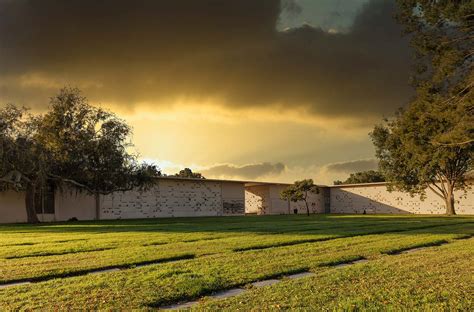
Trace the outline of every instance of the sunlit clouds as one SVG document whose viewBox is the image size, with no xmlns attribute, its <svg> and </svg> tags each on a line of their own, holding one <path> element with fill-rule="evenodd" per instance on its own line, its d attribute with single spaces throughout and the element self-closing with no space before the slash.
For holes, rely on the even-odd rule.
<svg viewBox="0 0 474 312">
<path fill-rule="evenodd" d="M 187 166 L 203 172 L 206 177 L 265 180 L 290 182 L 295 179 L 312 178 L 319 183 L 331 183 L 333 179 L 343 179 L 352 170 L 365 169 L 368 163 L 358 161 L 373 158 L 373 149 L 368 133 L 379 120 L 407 103 L 412 93 L 408 83 L 411 51 L 394 18 L 394 1 L 376 0 L 339 1 L 329 0 L 241 0 L 237 1 L 177 0 L 170 1 L 130 0 L 41 0 L 0 0 L 0 104 L 13 103 L 29 107 L 35 112 L 44 111 L 50 98 L 63 86 L 79 87 L 92 103 L 113 111 L 133 127 L 133 142 L 141 158 L 158 164 L 166 174 L 172 174 Z M 336 170 L 329 164 L 355 162 L 348 170 Z"/>
</svg>

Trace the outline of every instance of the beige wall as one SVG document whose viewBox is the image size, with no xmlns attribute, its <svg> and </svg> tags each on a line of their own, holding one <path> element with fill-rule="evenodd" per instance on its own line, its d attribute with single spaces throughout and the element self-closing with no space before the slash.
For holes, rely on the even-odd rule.
<svg viewBox="0 0 474 312">
<path fill-rule="evenodd" d="M 245 188 L 244 183 L 225 182 L 221 182 L 221 190 L 223 213 L 225 215 L 241 215 L 245 214 Z"/>
<path fill-rule="evenodd" d="M 281 199 L 280 196 L 281 191 L 289 185 L 281 184 L 261 184 L 263 185 L 251 186 L 246 186 L 246 213 L 256 213 L 260 215 L 269 214 L 293 214 L 295 209 L 297 209 L 298 214 L 306 213 L 306 206 L 304 201 L 294 202 L 289 202 Z M 318 194 L 309 194 L 308 199 L 308 204 L 310 209 L 310 213 L 324 213 L 324 197 L 322 192 Z"/>
<path fill-rule="evenodd" d="M 262 184 L 244 187 L 244 182 L 201 180 L 160 179 L 154 188 L 145 192 L 132 191 L 115 193 L 107 196 L 101 196 L 100 219 L 116 219 L 205 216 L 240 215 L 245 213 L 270 214 L 288 214 L 288 202 L 279 198 L 279 194 L 288 185 L 280 184 Z M 320 194 L 311 194 L 308 200 L 311 213 L 325 213 L 324 195 L 329 189 L 330 213 L 361 214 L 365 211 L 370 214 L 445 214 L 445 208 L 443 200 L 430 191 L 427 191 L 427 198 L 423 201 L 406 193 L 398 192 L 387 192 L 385 184 L 367 184 L 363 185 L 342 186 L 322 188 Z M 41 221 L 65 221 L 74 217 L 80 220 L 93 220 L 95 216 L 95 202 L 93 196 L 69 191 L 55 193 L 55 215 L 38 215 Z M 26 222 L 27 218 L 24 203 L 24 193 L 7 192 L 0 192 L 0 223 Z M 461 214 L 474 214 L 474 187 L 465 192 L 456 192 L 456 213 Z M 301 201 L 296 203 L 290 203 L 290 214 L 296 208 L 300 214 L 306 213 L 305 203 Z"/>
<path fill-rule="evenodd" d="M 167 179 L 160 179 L 153 188 L 145 192 L 132 191 L 115 193 L 107 196 L 102 196 L 101 211 L 101 219 L 153 218 L 164 217 L 179 217 L 212 216 L 231 215 L 244 213 L 244 194 L 243 183 L 224 182 L 203 180 Z"/>
<path fill-rule="evenodd" d="M 270 185 L 270 191 L 271 205 L 270 214 L 288 214 L 288 201 L 280 199 L 280 193 L 289 185 Z M 317 194 L 311 193 L 308 194 L 308 198 L 307 200 L 310 211 L 310 213 L 324 213 L 324 200 L 322 192 Z M 298 214 L 306 213 L 306 206 L 303 200 L 296 202 L 290 202 L 290 213 L 293 214 L 294 213 L 294 209 L 298 209 Z"/>
<path fill-rule="evenodd" d="M 25 207 L 24 192 L 6 191 L 4 192 L 0 192 L 0 223 L 16 223 L 27 222 L 27 216 Z"/>
<path fill-rule="evenodd" d="M 270 190 L 268 185 L 258 185 L 254 186 L 245 186 L 245 213 L 255 213 L 259 215 L 267 214 L 271 211 L 269 211 L 271 203 L 270 198 Z"/>
<path fill-rule="evenodd" d="M 95 219 L 95 201 L 94 197 L 85 193 L 80 193 L 73 190 L 64 190 L 63 192 L 57 191 L 55 193 L 55 221 L 66 221 L 72 218 L 76 218 L 79 220 L 91 220 Z"/>
<path fill-rule="evenodd" d="M 330 208 L 331 213 L 338 213 L 359 214 L 364 212 L 372 214 L 405 214 L 409 213 L 416 214 L 444 214 L 446 211 L 444 201 L 430 190 L 427 190 L 427 198 L 422 202 L 418 196 L 412 197 L 407 193 L 395 191 L 393 192 L 388 192 L 384 184 L 375 184 L 373 185 L 345 186 L 331 187 L 330 196 Z M 474 190 L 472 187 L 465 195 L 464 192 L 456 192 L 456 214 L 474 214 Z"/>
</svg>

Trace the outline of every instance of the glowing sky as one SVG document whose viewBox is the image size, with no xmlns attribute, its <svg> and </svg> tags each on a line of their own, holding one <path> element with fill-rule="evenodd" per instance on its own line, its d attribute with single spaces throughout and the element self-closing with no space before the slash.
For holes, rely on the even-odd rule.
<svg viewBox="0 0 474 312">
<path fill-rule="evenodd" d="M 157 162 L 165 173 L 174 173 L 185 167 L 200 171 L 207 177 L 291 182 L 296 179 L 311 178 L 320 183 L 330 183 L 335 179 L 344 179 L 350 172 L 375 168 L 374 152 L 368 134 L 374 124 L 408 102 L 412 92 L 408 84 L 411 52 L 394 19 L 395 6 L 392 0 L 133 0 L 0 0 L 0 106 L 10 102 L 31 107 L 35 112 L 44 110 L 50 97 L 63 85 L 78 86 L 93 103 L 109 108 L 128 121 L 134 128 L 133 141 L 143 160 Z"/>
</svg>

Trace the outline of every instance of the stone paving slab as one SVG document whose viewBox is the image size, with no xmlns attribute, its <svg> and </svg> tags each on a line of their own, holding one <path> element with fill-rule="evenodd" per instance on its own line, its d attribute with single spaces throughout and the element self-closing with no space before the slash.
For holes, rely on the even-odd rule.
<svg viewBox="0 0 474 312">
<path fill-rule="evenodd" d="M 426 247 L 417 247 L 419 248 L 415 248 L 406 250 L 399 252 L 401 254 L 405 254 L 419 251 L 428 248 Z"/>
<path fill-rule="evenodd" d="M 274 279 L 268 279 L 270 280 L 265 280 L 251 283 L 251 285 L 255 286 L 256 287 L 260 287 L 269 286 L 280 282 L 280 280 Z"/>
<path fill-rule="evenodd" d="M 236 296 L 246 291 L 245 289 L 239 288 L 234 288 L 232 289 L 231 289 L 219 292 L 216 293 L 208 296 L 209 297 L 216 299 L 223 299 L 231 297 Z"/>
<path fill-rule="evenodd" d="M 287 278 L 292 279 L 296 279 L 306 277 L 313 276 L 317 274 L 310 272 L 301 272 L 303 273 L 292 274 L 287 276 Z"/>
<path fill-rule="evenodd" d="M 161 307 L 160 309 L 167 310 L 176 310 L 190 308 L 199 303 L 199 301 L 188 301 L 190 302 L 179 303 L 166 306 Z"/>
<path fill-rule="evenodd" d="M 368 259 L 359 259 L 361 260 L 357 260 L 350 263 L 351 264 L 356 264 L 365 263 L 369 261 Z"/>
<path fill-rule="evenodd" d="M 24 282 L 17 282 L 11 283 L 0 285 L 0 289 L 4 289 L 10 287 L 24 285 L 31 284 L 31 282 L 26 281 Z"/>
<path fill-rule="evenodd" d="M 112 268 L 110 269 L 106 269 L 93 271 L 88 273 L 89 274 L 91 275 L 98 274 L 113 272 L 116 272 L 122 270 L 118 268 Z"/>
</svg>

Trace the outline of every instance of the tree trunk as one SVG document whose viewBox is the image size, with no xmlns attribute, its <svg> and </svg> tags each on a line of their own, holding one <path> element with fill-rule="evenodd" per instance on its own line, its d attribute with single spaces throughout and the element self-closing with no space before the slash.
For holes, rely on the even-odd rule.
<svg viewBox="0 0 474 312">
<path fill-rule="evenodd" d="M 446 206 L 446 214 L 449 215 L 456 215 L 455 208 L 454 195 L 454 191 L 452 186 L 450 185 L 448 185 L 447 190 L 447 197 L 445 198 Z"/>
<path fill-rule="evenodd" d="M 307 212 L 307 216 L 310 216 L 310 213 L 308 204 L 306 200 L 305 199 L 305 203 Z"/>
<path fill-rule="evenodd" d="M 35 206 L 35 195 L 36 189 L 34 184 L 30 183 L 28 183 L 27 188 L 25 194 L 25 205 L 27 216 L 27 222 L 30 223 L 39 223 L 39 220 L 36 213 Z"/>
<path fill-rule="evenodd" d="M 95 193 L 94 198 L 95 196 L 95 215 L 96 213 L 95 219 L 98 220 L 100 219 L 100 193 Z"/>
</svg>

